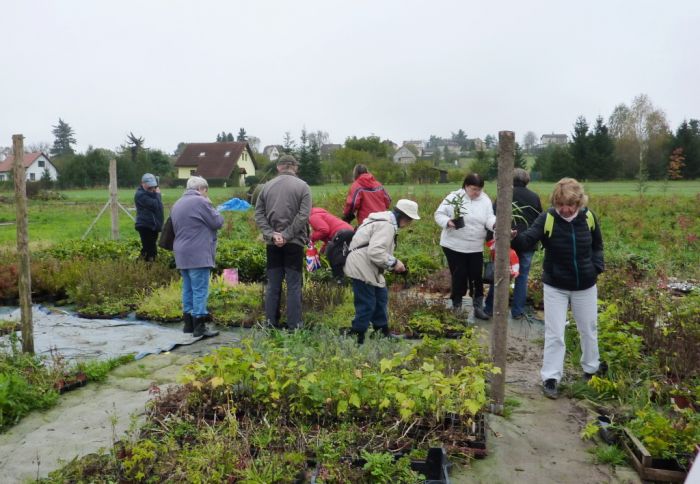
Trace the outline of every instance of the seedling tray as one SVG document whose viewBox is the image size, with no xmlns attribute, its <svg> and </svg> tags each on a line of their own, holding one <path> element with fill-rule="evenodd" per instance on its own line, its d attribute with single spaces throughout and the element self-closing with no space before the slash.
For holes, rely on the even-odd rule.
<svg viewBox="0 0 700 484">
<path fill-rule="evenodd" d="M 643 480 L 670 482 L 684 482 L 687 476 L 687 472 L 681 469 L 675 460 L 653 458 L 641 441 L 635 437 L 629 429 L 625 427 L 623 430 L 625 438 L 622 439 L 623 444 L 635 469 Z"/>
</svg>

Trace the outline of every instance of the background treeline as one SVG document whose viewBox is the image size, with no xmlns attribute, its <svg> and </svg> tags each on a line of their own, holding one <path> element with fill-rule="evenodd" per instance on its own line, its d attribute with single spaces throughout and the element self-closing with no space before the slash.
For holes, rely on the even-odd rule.
<svg viewBox="0 0 700 484">
<path fill-rule="evenodd" d="M 583 116 L 576 120 L 570 142 L 565 145 L 553 145 L 540 149 L 532 170 L 544 180 L 557 180 L 564 176 L 572 176 L 580 179 L 601 180 L 624 179 L 653 180 L 674 179 L 694 179 L 700 177 L 700 121 L 696 119 L 684 120 L 674 132 L 670 130 L 664 112 L 653 106 L 646 95 L 640 95 L 634 99 L 630 106 L 623 104 L 617 105 L 606 125 L 602 117 L 598 117 L 592 127 Z"/>
</svg>

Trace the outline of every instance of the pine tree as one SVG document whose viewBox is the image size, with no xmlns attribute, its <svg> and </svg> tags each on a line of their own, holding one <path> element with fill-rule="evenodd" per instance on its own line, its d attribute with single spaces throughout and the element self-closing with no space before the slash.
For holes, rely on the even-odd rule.
<svg viewBox="0 0 700 484">
<path fill-rule="evenodd" d="M 244 128 L 241 127 L 239 130 L 236 141 L 239 142 L 246 142 L 247 140 L 247 134 Z"/>
<path fill-rule="evenodd" d="M 226 136 L 225 142 L 233 142 L 234 140 L 234 138 L 231 132 L 229 132 Z"/>
<path fill-rule="evenodd" d="M 596 120 L 596 123 L 592 133 L 589 134 L 590 142 L 590 152 L 587 177 L 600 180 L 610 180 L 616 178 L 618 174 L 619 167 L 616 161 L 614 141 L 610 135 L 608 128 L 603 122 L 603 118 L 599 116 Z"/>
<path fill-rule="evenodd" d="M 515 145 L 514 164 L 514 168 L 518 168 L 527 169 L 527 162 L 524 155 L 522 148 L 519 143 L 516 142 Z"/>
<path fill-rule="evenodd" d="M 51 155 L 56 156 L 72 155 L 75 153 L 73 148 L 71 145 L 77 142 L 74 136 L 74 130 L 70 127 L 71 126 L 60 118 L 59 119 L 58 125 L 54 126 L 52 132 L 55 137 L 55 141 L 51 150 Z"/>
<path fill-rule="evenodd" d="M 589 170 L 588 166 L 590 153 L 590 146 L 589 127 L 585 117 L 579 116 L 576 121 L 574 127 L 574 132 L 572 136 L 572 142 L 568 146 L 574 162 L 574 172 L 570 175 L 577 178 L 586 178 Z"/>
</svg>

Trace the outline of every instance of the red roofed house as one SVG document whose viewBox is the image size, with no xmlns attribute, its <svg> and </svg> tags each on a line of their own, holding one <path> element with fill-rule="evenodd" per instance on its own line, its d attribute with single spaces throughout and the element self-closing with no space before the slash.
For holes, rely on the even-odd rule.
<svg viewBox="0 0 700 484">
<path fill-rule="evenodd" d="M 39 181 L 45 173 L 47 170 L 52 181 L 58 180 L 58 172 L 56 168 L 51 162 L 48 156 L 42 152 L 24 153 L 23 164 L 26 170 L 26 176 L 28 181 Z M 12 179 L 11 171 L 14 163 L 14 155 L 8 155 L 4 160 L 0 162 L 0 181 L 7 181 Z"/>
<path fill-rule="evenodd" d="M 222 180 L 242 186 L 246 176 L 255 176 L 257 165 L 250 147 L 247 142 L 216 142 L 212 143 L 187 143 L 175 163 L 178 179 L 186 179 L 193 175 L 201 176 L 210 182 L 214 180 Z M 235 180 L 236 175 L 240 178 Z"/>
</svg>

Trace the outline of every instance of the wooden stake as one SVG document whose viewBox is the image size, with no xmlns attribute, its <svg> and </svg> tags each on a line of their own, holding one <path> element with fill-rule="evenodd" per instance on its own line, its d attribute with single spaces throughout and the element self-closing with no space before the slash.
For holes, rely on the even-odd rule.
<svg viewBox="0 0 700 484">
<path fill-rule="evenodd" d="M 495 230 L 496 241 L 495 246 L 496 252 L 494 278 L 495 290 L 492 337 L 492 356 L 494 365 L 501 370 L 499 374 L 493 376 L 490 389 L 491 401 L 491 412 L 502 415 L 504 410 L 507 344 L 508 305 L 510 278 L 510 265 L 509 261 L 512 212 L 513 178 L 514 156 L 514 131 L 500 131 L 499 136 L 499 149 L 497 195 L 497 220 Z"/>
<path fill-rule="evenodd" d="M 112 158 L 109 163 L 109 185 L 110 197 L 111 219 L 111 234 L 112 240 L 119 240 L 119 209 L 118 194 L 117 179 L 116 160 Z"/>
<path fill-rule="evenodd" d="M 34 353 L 31 290 L 31 275 L 30 258 L 28 242 L 28 225 L 26 191 L 26 174 L 23 162 L 24 157 L 23 134 L 13 135 L 14 166 L 13 164 L 16 210 L 16 223 L 18 263 L 19 267 L 18 282 L 19 299 L 21 314 L 22 350 L 26 353 Z"/>
</svg>

